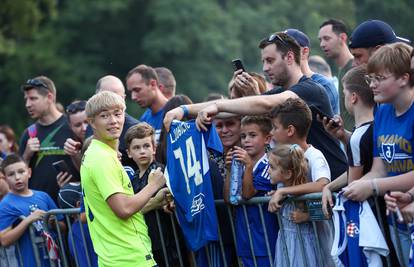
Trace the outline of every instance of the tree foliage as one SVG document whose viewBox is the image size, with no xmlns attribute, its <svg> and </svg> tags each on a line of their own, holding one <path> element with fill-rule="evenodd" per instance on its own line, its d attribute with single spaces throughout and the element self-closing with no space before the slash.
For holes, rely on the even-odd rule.
<svg viewBox="0 0 414 267">
<path fill-rule="evenodd" d="M 260 40 L 273 32 L 295 27 L 307 33 L 312 40 L 312 53 L 321 53 L 316 36 L 321 22 L 330 17 L 341 18 L 352 27 L 363 20 L 370 18 L 379 18 L 389 22 L 400 35 L 408 37 L 414 26 L 408 21 L 413 8 L 409 0 L 394 1 L 391 7 L 387 1 L 380 2 L 372 0 L 355 1 L 337 0 L 326 1 L 308 0 L 214 0 L 210 1 L 194 0 L 151 0 L 106 0 L 94 1 L 72 0 L 3 0 L 0 10 L 0 82 L 2 97 L 0 111 L 3 115 L 0 123 L 10 124 L 18 133 L 29 123 L 20 86 L 26 79 L 43 74 L 53 79 L 58 89 L 58 101 L 66 105 L 74 99 L 86 99 L 93 94 L 96 81 L 103 75 L 113 74 L 123 79 L 130 68 L 140 64 L 155 66 L 165 66 L 173 70 L 177 80 L 177 92 L 189 95 L 194 101 L 202 101 L 210 91 L 225 93 L 232 74 L 231 59 L 242 58 L 249 71 L 261 72 L 260 52 L 257 46 Z M 142 110 L 129 100 L 128 111 L 137 117 Z"/>
</svg>

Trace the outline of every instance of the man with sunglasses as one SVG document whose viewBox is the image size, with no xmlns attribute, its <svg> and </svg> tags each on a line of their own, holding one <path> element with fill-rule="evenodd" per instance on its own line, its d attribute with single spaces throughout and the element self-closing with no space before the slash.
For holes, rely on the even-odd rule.
<svg viewBox="0 0 414 267">
<path fill-rule="evenodd" d="M 56 108 L 56 88 L 52 80 L 44 76 L 39 76 L 29 80 L 21 86 L 24 93 L 25 105 L 30 117 L 36 121 L 25 130 L 21 139 L 19 153 L 29 165 L 32 170 L 32 175 L 29 184 L 30 188 L 46 192 L 56 201 L 59 189 L 56 178 L 58 173 L 52 166 L 53 163 L 60 160 L 64 160 L 68 166 L 72 174 L 77 172 L 69 156 L 65 155 L 63 147 L 67 138 L 73 138 L 73 133 L 70 128 L 66 117 Z M 79 177 L 73 176 L 72 181 L 79 180 Z"/>
<path fill-rule="evenodd" d="M 205 128 L 204 124 L 210 124 L 215 116 L 221 112 L 230 112 L 230 113 L 251 115 L 268 113 L 276 106 L 284 102 L 289 98 L 295 98 L 299 97 L 305 101 L 308 105 L 313 105 L 332 117 L 332 111 L 327 94 L 323 88 L 309 78 L 303 75 L 300 66 L 300 46 L 294 39 L 285 33 L 281 32 L 273 34 L 267 38 L 262 40 L 259 45 L 263 64 L 263 70 L 273 84 L 276 88 L 264 93 L 268 95 L 246 97 L 228 100 L 217 100 L 212 102 L 190 105 L 180 108 L 175 109 L 166 114 L 164 123 L 168 130 L 172 119 L 182 119 L 184 113 L 191 115 L 198 115 L 197 121 L 200 128 Z M 325 131 L 322 124 L 318 121 L 314 117 L 308 137 L 308 142 L 318 149 L 322 151 L 328 162 L 331 172 L 331 176 L 333 179 L 337 177 L 345 171 L 347 165 L 345 156 L 338 143 L 330 134 Z"/>
</svg>

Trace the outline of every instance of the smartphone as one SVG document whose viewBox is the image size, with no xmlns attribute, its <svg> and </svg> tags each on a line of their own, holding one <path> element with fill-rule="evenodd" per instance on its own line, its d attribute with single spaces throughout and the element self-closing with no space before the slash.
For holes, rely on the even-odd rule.
<svg viewBox="0 0 414 267">
<path fill-rule="evenodd" d="M 58 173 L 61 172 L 66 172 L 70 173 L 70 170 L 68 166 L 64 160 L 60 160 L 60 161 L 53 162 L 52 164 L 54 168 L 55 168 Z"/>
<path fill-rule="evenodd" d="M 327 121 L 331 120 L 332 122 L 332 127 L 337 128 L 335 127 L 339 127 L 339 124 L 336 122 L 335 121 L 331 116 L 329 116 L 314 105 L 310 105 L 309 108 L 311 109 L 312 113 L 318 114 L 322 120 L 325 117 L 329 120 Z"/>
<path fill-rule="evenodd" d="M 240 70 L 240 68 L 243 72 L 247 72 L 246 71 L 241 60 L 239 59 L 236 59 L 232 60 L 232 62 L 234 71 Z"/>
</svg>

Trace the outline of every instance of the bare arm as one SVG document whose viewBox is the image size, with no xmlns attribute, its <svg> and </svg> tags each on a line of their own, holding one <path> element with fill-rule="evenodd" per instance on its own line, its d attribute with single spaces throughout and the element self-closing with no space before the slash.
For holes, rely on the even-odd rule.
<svg viewBox="0 0 414 267">
<path fill-rule="evenodd" d="M 158 191 L 156 195 L 148 201 L 146 205 L 141 209 L 141 213 L 144 214 L 150 211 L 162 208 L 163 206 L 167 204 L 165 197 L 166 193 L 170 192 L 169 191 L 168 188 L 165 187 Z"/>
<path fill-rule="evenodd" d="M 19 239 L 33 222 L 38 220 L 42 220 L 42 219 L 46 212 L 42 210 L 36 210 L 31 214 L 20 222 L 16 227 L 12 228 L 11 226 L 0 232 L 0 242 L 3 247 L 5 247 L 9 246 L 19 240 Z"/>
<path fill-rule="evenodd" d="M 243 198 L 248 200 L 249 199 L 253 197 L 257 194 L 257 190 L 254 188 L 253 181 L 253 166 L 249 165 L 249 166 L 246 165 L 245 171 L 243 176 L 242 187 L 242 194 Z"/>
<path fill-rule="evenodd" d="M 293 91 L 287 90 L 279 94 L 269 95 L 251 96 L 228 100 L 222 100 L 216 101 L 216 104 L 218 112 L 227 112 L 236 114 L 249 115 L 258 115 L 266 113 L 271 111 L 275 106 L 279 105 L 284 102 L 289 98 L 296 98 L 298 97 Z"/>
<path fill-rule="evenodd" d="M 224 182 L 223 195 L 224 201 L 227 203 L 231 203 L 229 202 L 230 192 L 230 169 L 232 157 L 232 153 L 230 149 L 226 155 L 225 154 L 226 173 L 226 177 Z"/>
<path fill-rule="evenodd" d="M 410 189 L 414 186 L 414 171 L 412 171 L 399 175 L 391 177 L 387 177 L 387 174 L 384 163 L 382 161 L 380 157 L 375 157 L 373 163 L 371 170 L 359 180 L 351 183 L 344 189 L 345 191 L 344 195 L 348 198 L 357 201 L 361 201 L 365 200 L 369 197 L 374 194 L 374 191 L 377 191 L 377 194 L 384 194 L 388 191 L 401 191 L 405 192 Z"/>
<path fill-rule="evenodd" d="M 329 183 L 329 180 L 326 178 L 321 178 L 314 182 L 311 182 L 294 186 L 284 187 L 277 190 L 282 194 L 285 195 L 299 195 L 311 193 L 320 192 L 322 191 L 323 187 Z"/>
<path fill-rule="evenodd" d="M 132 196 L 129 196 L 123 193 L 116 193 L 112 195 L 106 200 L 108 204 L 113 211 L 119 218 L 123 219 L 127 219 L 142 209 L 146 205 L 149 200 L 165 183 L 165 178 L 159 167 L 155 172 L 151 172 L 148 178 L 148 184 L 138 193 Z"/>
</svg>

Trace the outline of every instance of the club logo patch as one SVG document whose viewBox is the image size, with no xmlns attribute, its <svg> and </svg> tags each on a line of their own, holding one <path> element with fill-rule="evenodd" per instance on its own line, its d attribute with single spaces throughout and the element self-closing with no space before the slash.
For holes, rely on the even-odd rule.
<svg viewBox="0 0 414 267">
<path fill-rule="evenodd" d="M 389 163 L 391 163 L 393 161 L 395 154 L 395 143 L 389 144 L 391 143 L 383 143 L 382 146 L 382 151 L 384 159 Z"/>
<path fill-rule="evenodd" d="M 347 231 L 346 231 L 348 236 L 350 237 L 354 237 L 359 234 L 359 229 L 356 223 L 355 223 L 351 221 L 347 224 Z"/>
</svg>

